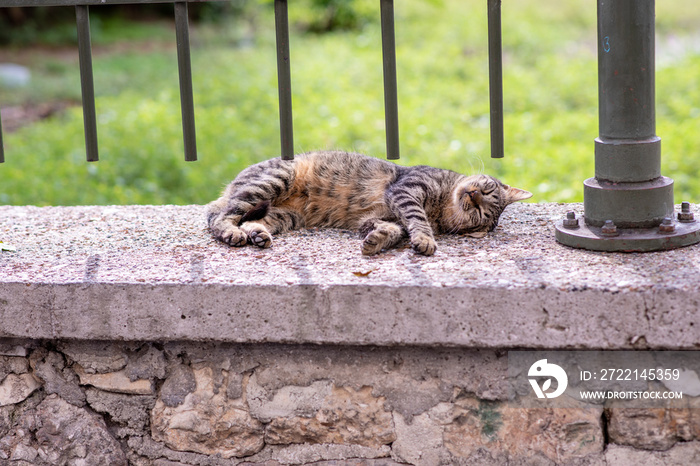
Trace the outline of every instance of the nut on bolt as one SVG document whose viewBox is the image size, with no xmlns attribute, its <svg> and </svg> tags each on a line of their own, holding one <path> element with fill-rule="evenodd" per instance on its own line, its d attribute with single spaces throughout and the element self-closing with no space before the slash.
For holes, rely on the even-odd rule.
<svg viewBox="0 0 700 466">
<path fill-rule="evenodd" d="M 665 217 L 659 227 L 659 232 L 664 233 L 671 233 L 675 231 L 675 226 L 671 217 Z"/>
<path fill-rule="evenodd" d="M 681 212 L 677 214 L 678 221 L 684 223 L 690 223 L 695 222 L 694 214 L 690 210 L 690 202 L 682 202 L 681 207 Z"/>
<path fill-rule="evenodd" d="M 605 236 L 615 236 L 619 235 L 618 229 L 612 220 L 606 220 L 602 228 L 601 229 L 601 233 Z"/>
<path fill-rule="evenodd" d="M 579 221 L 576 217 L 575 213 L 572 211 L 568 211 L 566 215 L 566 217 L 563 221 L 563 226 L 568 229 L 574 229 L 579 227 Z"/>
</svg>

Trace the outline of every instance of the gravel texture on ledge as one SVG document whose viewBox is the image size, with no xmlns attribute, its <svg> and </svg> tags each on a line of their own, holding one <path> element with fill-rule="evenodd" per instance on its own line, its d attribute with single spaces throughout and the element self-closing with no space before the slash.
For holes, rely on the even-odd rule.
<svg viewBox="0 0 700 466">
<path fill-rule="evenodd" d="M 573 249 L 559 244 L 554 239 L 553 224 L 570 209 L 582 213 L 582 204 L 526 204 L 511 205 L 505 211 L 496 230 L 483 239 L 446 235 L 437 238 L 438 250 L 433 257 L 418 256 L 406 245 L 369 258 L 360 254 L 360 239 L 357 233 L 345 230 L 314 229 L 291 232 L 275 237 L 272 249 L 260 249 L 253 246 L 233 248 L 216 241 L 209 234 L 205 223 L 204 206 L 126 206 L 26 207 L 0 206 L 0 241 L 15 247 L 15 252 L 4 251 L 0 257 L 0 282 L 53 283 L 99 282 L 104 283 L 200 283 L 270 285 L 312 284 L 321 286 L 341 284 L 494 287 L 555 287 L 561 289 L 582 289 L 633 290 L 654 287 L 696 289 L 700 284 L 700 247 L 696 246 L 658 253 L 604 253 Z"/>
<path fill-rule="evenodd" d="M 506 209 L 496 230 L 483 239 L 446 235 L 437 238 L 438 250 L 433 257 L 418 256 L 406 245 L 375 256 L 365 257 L 360 254 L 360 239 L 357 233 L 345 230 L 315 229 L 291 232 L 275 237 L 272 249 L 260 249 L 253 246 L 233 248 L 216 241 L 210 236 L 205 223 L 203 206 L 156 206 L 0 207 L 0 241 L 15 247 L 15 252 L 3 252 L 0 261 L 0 282 L 53 283 L 99 282 L 104 283 L 207 283 L 256 285 L 335 284 L 495 287 L 554 287 L 562 289 L 596 288 L 617 290 L 656 287 L 695 289 L 700 285 L 700 247 L 696 246 L 671 251 L 652 253 L 605 253 L 579 250 L 560 245 L 554 239 L 553 224 L 569 210 L 583 212 L 581 204 L 515 204 Z"/>
<path fill-rule="evenodd" d="M 0 253 L 0 337 L 170 341 L 174 340 L 375 345 L 435 345 L 485 348 L 700 349 L 700 246 L 655 253 L 604 253 L 572 249 L 555 242 L 553 224 L 570 209 L 582 214 L 581 204 L 517 204 L 507 208 L 497 229 L 482 240 L 453 235 L 437 237 L 438 251 L 433 257 L 418 256 L 407 246 L 370 257 L 361 256 L 359 235 L 345 230 L 303 230 L 276 236 L 272 249 L 233 248 L 213 240 L 206 227 L 204 206 L 154 206 L 0 207 L 0 241 L 17 249 Z"/>
</svg>

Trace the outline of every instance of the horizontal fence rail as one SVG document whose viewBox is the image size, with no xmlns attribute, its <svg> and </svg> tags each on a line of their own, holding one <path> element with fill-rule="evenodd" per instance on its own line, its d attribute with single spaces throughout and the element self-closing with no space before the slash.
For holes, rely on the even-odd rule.
<svg viewBox="0 0 700 466">
<path fill-rule="evenodd" d="M 174 8 L 185 161 L 197 161 L 195 121 L 189 34 L 188 3 L 226 0 L 118 0 L 0 0 L 0 7 L 75 6 L 83 113 L 87 162 L 99 160 L 89 16 L 89 6 L 129 4 L 174 3 Z M 386 151 L 388 160 L 400 158 L 394 11 L 394 0 L 378 0 L 381 20 L 386 138 Z M 294 156 L 290 46 L 289 41 L 288 0 L 274 0 L 277 55 L 281 157 L 290 161 Z M 489 54 L 489 79 L 491 116 L 491 155 L 494 159 L 503 157 L 503 114 L 500 13 L 502 0 L 487 0 L 488 8 Z M 0 117 L 0 163 L 5 161 L 1 119 Z"/>
<path fill-rule="evenodd" d="M 89 6 L 106 5 L 133 4 L 175 3 L 171 0 L 78 0 L 80 1 L 72 0 L 2 0 L 0 3 L 0 8 L 5 7 L 27 7 L 50 6 L 66 6 L 85 5 Z M 216 2 L 223 2 L 229 0 L 183 0 L 184 2 L 189 3 Z"/>
</svg>

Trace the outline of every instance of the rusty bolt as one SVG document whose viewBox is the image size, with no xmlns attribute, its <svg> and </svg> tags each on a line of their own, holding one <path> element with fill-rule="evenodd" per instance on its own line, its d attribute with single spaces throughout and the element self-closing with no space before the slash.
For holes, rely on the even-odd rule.
<svg viewBox="0 0 700 466">
<path fill-rule="evenodd" d="M 563 226 L 568 229 L 575 229 L 579 227 L 579 221 L 576 217 L 575 213 L 573 211 L 569 211 L 568 213 L 567 211 L 566 217 L 563 221 Z"/>
<path fill-rule="evenodd" d="M 691 223 L 695 221 L 694 214 L 690 210 L 690 202 L 682 202 L 681 207 L 681 212 L 677 214 L 678 221 L 684 223 Z"/>
<path fill-rule="evenodd" d="M 659 227 L 659 232 L 662 233 L 671 233 L 675 231 L 675 226 L 671 217 L 668 217 L 664 218 L 660 226 Z"/>
<path fill-rule="evenodd" d="M 619 233 L 616 226 L 613 222 L 612 220 L 606 220 L 602 228 L 601 229 L 601 233 L 605 236 L 615 236 L 619 235 Z"/>
</svg>

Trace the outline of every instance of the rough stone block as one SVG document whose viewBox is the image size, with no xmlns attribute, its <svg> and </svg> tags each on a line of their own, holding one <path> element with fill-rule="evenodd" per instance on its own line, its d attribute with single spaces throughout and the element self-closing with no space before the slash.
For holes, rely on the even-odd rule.
<svg viewBox="0 0 700 466">
<path fill-rule="evenodd" d="M 682 400 L 671 407 L 640 408 L 636 407 L 626 407 L 624 403 L 616 403 L 606 409 L 605 412 L 608 423 L 608 432 L 611 443 L 630 446 L 640 449 L 651 450 L 667 450 L 680 441 L 686 442 L 700 439 L 700 398 L 691 398 Z"/>
<path fill-rule="evenodd" d="M 37 389 L 42 385 L 31 373 L 19 374 L 21 375 L 11 374 L 7 375 L 0 385 L 0 406 L 4 406 L 18 403 L 23 401 L 27 398 Z"/>
<path fill-rule="evenodd" d="M 126 466 L 126 456 L 118 442 L 111 436 L 103 419 L 99 416 L 84 409 L 68 403 L 55 394 L 51 394 L 38 404 L 26 406 L 17 412 L 10 435 L 0 439 L 0 452 L 9 457 L 13 465 L 22 463 L 46 465 L 83 465 Z"/>
<path fill-rule="evenodd" d="M 0 356 L 26 357 L 29 353 L 27 348 L 29 342 L 25 340 L 16 339 L 12 338 L 4 338 L 0 340 Z"/>
<path fill-rule="evenodd" d="M 257 377 L 254 373 L 250 378 L 247 385 L 247 393 L 251 414 L 262 422 L 268 423 L 276 418 L 289 417 L 312 417 L 321 409 L 325 400 L 332 394 L 333 383 L 327 380 L 314 382 L 307 386 L 298 386 L 292 385 L 282 387 L 275 391 L 271 399 L 267 400 L 268 392 L 257 383 Z"/>
<path fill-rule="evenodd" d="M 694 441 L 695 442 L 681 443 L 665 451 L 652 451 L 642 450 L 624 446 L 620 446 L 612 444 L 607 447 L 605 454 L 606 466 L 637 466 L 641 465 L 648 466 L 687 466 L 700 464 L 700 442 Z"/>
<path fill-rule="evenodd" d="M 228 399 L 226 390 L 215 390 L 215 375 L 210 367 L 193 370 L 196 387 L 193 392 L 186 395 L 182 403 L 175 406 L 167 406 L 160 397 L 151 413 L 151 429 L 154 440 L 163 442 L 170 448 L 180 451 L 189 451 L 211 455 L 217 454 L 224 458 L 249 456 L 261 450 L 264 445 L 262 424 L 250 416 L 245 398 L 237 399 Z"/>
<path fill-rule="evenodd" d="M 1 383 L 7 374 L 23 374 L 29 371 L 29 367 L 28 360 L 23 357 L 12 357 L 4 356 L 0 355 L 0 381 Z"/>
<path fill-rule="evenodd" d="M 73 367 L 80 380 L 80 385 L 90 385 L 94 387 L 105 391 L 137 395 L 148 395 L 153 393 L 152 384 L 150 380 L 145 380 L 141 379 L 133 381 L 129 378 L 125 370 L 121 370 L 117 372 L 87 374 L 81 366 L 76 364 Z"/>
<path fill-rule="evenodd" d="M 119 436 L 134 435 L 143 435 L 143 433 L 148 431 L 148 426 L 150 418 L 150 413 L 155 404 L 155 396 L 136 396 L 118 393 L 113 393 L 100 390 L 93 388 L 87 388 L 86 393 L 87 404 L 97 412 L 108 415 L 111 421 L 119 426 L 116 432 Z"/>
<path fill-rule="evenodd" d="M 376 448 L 394 441 L 395 437 L 391 413 L 384 409 L 384 397 L 372 397 L 372 387 L 364 387 L 357 391 L 347 387 L 332 387 L 330 393 L 323 399 L 320 409 L 311 417 L 296 416 L 292 417 L 279 417 L 272 420 L 265 430 L 266 443 L 277 444 L 312 443 L 347 444 L 367 446 Z"/>
<path fill-rule="evenodd" d="M 15 447 L 10 458 L 11 461 L 25 461 L 31 463 L 35 460 L 38 455 L 37 450 L 31 446 L 20 443 L 15 446 Z"/>
<path fill-rule="evenodd" d="M 446 452 L 443 443 L 444 426 L 440 419 L 449 415 L 453 408 L 451 403 L 442 403 L 427 412 L 413 417 L 411 424 L 407 423 L 403 416 L 397 413 L 394 414 L 394 423 L 396 431 L 396 439 L 392 445 L 392 457 L 396 460 L 419 466 L 433 466 L 441 463 L 440 458 L 444 456 Z"/>
<path fill-rule="evenodd" d="M 274 461 L 284 465 L 315 465 L 319 463 L 323 465 L 349 465 L 356 466 L 356 462 L 364 466 L 364 460 L 367 466 L 390 466 L 394 462 L 389 458 L 390 452 L 390 447 L 385 445 L 378 448 L 374 448 L 357 445 L 325 444 L 293 444 L 280 447 L 274 445 Z M 251 462 L 263 462 L 263 458 L 257 459 L 260 454 L 250 458 Z"/>
<path fill-rule="evenodd" d="M 49 394 L 57 394 L 66 401 L 76 406 L 82 407 L 85 403 L 85 396 L 78 383 L 78 378 L 73 371 L 65 366 L 65 361 L 62 355 L 53 351 L 48 351 L 44 348 L 39 348 L 30 355 L 30 364 L 36 376 L 44 382 L 44 390 Z"/>
<path fill-rule="evenodd" d="M 167 362 L 163 351 L 156 349 L 152 344 L 148 344 L 129 356 L 126 372 L 130 380 L 133 382 L 139 379 L 165 379 L 167 374 Z"/>
<path fill-rule="evenodd" d="M 566 463 L 578 458 L 582 458 L 602 452 L 604 447 L 604 439 L 602 427 L 602 408 L 577 402 L 571 400 L 569 407 L 554 408 L 524 409 L 510 402 L 491 402 L 469 398 L 461 398 L 455 403 L 451 422 L 445 426 L 444 441 L 445 446 L 454 457 L 467 458 L 480 454 L 480 450 L 486 450 L 494 456 L 503 456 L 510 461 L 523 461 L 529 458 L 542 457 L 557 463 Z"/>
<path fill-rule="evenodd" d="M 59 350 L 73 361 L 80 365 L 86 373 L 92 374 L 97 373 L 106 373 L 119 371 L 125 367 L 127 363 L 127 357 L 125 353 L 123 344 L 113 342 L 91 341 L 65 341 L 60 343 Z"/>
<path fill-rule="evenodd" d="M 175 407 L 184 402 L 185 398 L 197 388 L 197 384 L 194 373 L 189 366 L 178 364 L 171 369 L 170 374 L 161 387 L 159 399 L 164 404 L 169 407 Z"/>
</svg>

